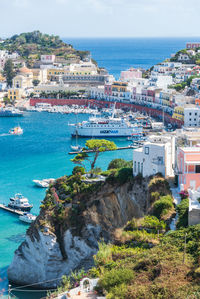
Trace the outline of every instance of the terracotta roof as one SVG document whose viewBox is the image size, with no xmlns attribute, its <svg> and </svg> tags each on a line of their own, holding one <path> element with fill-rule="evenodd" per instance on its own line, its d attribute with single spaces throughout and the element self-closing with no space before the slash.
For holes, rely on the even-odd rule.
<svg viewBox="0 0 200 299">
<path fill-rule="evenodd" d="M 29 69 L 25 66 L 19 69 L 20 73 L 31 73 L 31 70 Z"/>
</svg>

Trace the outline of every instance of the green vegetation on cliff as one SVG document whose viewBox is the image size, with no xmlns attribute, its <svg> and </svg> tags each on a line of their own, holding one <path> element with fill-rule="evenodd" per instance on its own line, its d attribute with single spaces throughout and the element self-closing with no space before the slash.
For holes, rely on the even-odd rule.
<svg viewBox="0 0 200 299">
<path fill-rule="evenodd" d="M 113 242 L 106 244 L 103 240 L 99 244 L 99 251 L 94 257 L 95 266 L 83 275 L 91 277 L 100 277 L 96 290 L 100 296 L 102 295 L 109 299 L 153 299 L 162 298 L 166 299 L 185 298 L 199 298 L 200 294 L 200 225 L 192 226 L 188 228 L 181 228 L 176 231 L 169 231 L 169 220 L 176 214 L 168 182 L 160 175 L 144 179 L 141 175 L 134 177 L 129 162 L 122 160 L 113 160 L 110 164 L 107 171 L 101 173 L 107 177 L 105 182 L 90 184 L 83 183 L 82 178 L 85 168 L 75 167 L 72 175 L 58 179 L 50 188 L 43 203 L 43 208 L 49 216 L 50 221 L 62 244 L 62 232 L 65 226 L 75 229 L 77 235 L 84 225 L 84 215 L 93 205 L 92 214 L 95 210 L 94 207 L 98 207 L 98 195 L 104 197 L 105 193 L 111 186 L 115 189 L 127 185 L 130 192 L 136 192 L 135 187 L 140 191 L 143 187 L 146 195 L 146 216 L 132 219 L 123 227 L 116 228 L 113 232 Z M 179 213 L 178 227 L 187 226 L 186 220 L 187 216 L 188 199 L 183 199 L 177 209 Z M 65 290 L 78 285 L 83 271 L 71 275 L 77 278 L 64 277 L 61 290 Z"/>
<path fill-rule="evenodd" d="M 5 39 L 3 43 L 0 44 L 0 50 L 6 50 L 10 52 L 16 52 L 30 64 L 34 61 L 40 59 L 40 55 L 45 54 L 53 54 L 62 58 L 66 60 L 73 58 L 84 59 L 89 55 L 89 51 L 78 51 L 74 49 L 72 45 L 64 43 L 58 36 L 43 34 L 39 31 L 32 31 L 34 32 L 22 33 L 18 35 L 15 35 L 10 38 Z"/>
</svg>

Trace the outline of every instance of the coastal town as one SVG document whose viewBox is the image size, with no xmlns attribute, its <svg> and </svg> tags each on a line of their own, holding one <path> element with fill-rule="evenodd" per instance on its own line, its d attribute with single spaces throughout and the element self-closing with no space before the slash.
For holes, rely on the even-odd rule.
<svg viewBox="0 0 200 299">
<path fill-rule="evenodd" d="M 150 291 L 153 298 L 184 298 L 185 290 L 181 286 L 178 290 L 180 296 L 176 297 L 174 278 L 166 288 L 171 291 L 166 296 L 160 291 L 159 276 L 164 281 L 175 273 L 181 273 L 179 279 L 183 285 L 187 279 L 188 294 L 193 294 L 194 290 L 189 284 L 192 278 L 197 289 L 199 281 L 199 263 L 197 242 L 200 220 L 200 42 L 186 42 L 185 47 L 149 69 L 131 67 L 121 71 L 120 77 L 116 78 L 94 60 L 89 51 L 79 51 L 74 49 L 72 45 L 64 43 L 56 36 L 43 35 L 38 31 L 26 34 L 16 35 L 8 39 L 0 39 L 0 120 L 10 117 L 19 120 L 28 115 L 60 115 L 65 118 L 57 121 L 55 126 L 65 123 L 71 150 L 65 153 L 75 167 L 70 175 L 66 174 L 60 178 L 32 179 L 35 189 L 46 190 L 45 197 L 41 202 L 39 216 L 30 214 L 33 205 L 20 192 L 11 197 L 8 205 L 0 203 L 0 211 L 18 215 L 21 221 L 31 224 L 24 240 L 14 254 L 14 258 L 8 269 L 9 287 L 0 294 L 8 293 L 9 299 L 11 293 L 17 294 L 20 288 L 33 287 L 48 290 L 45 298 L 110 298 L 148 298 Z M 101 157 L 102 170 L 96 162 L 100 154 L 113 153 L 120 151 L 121 156 L 109 162 L 106 171 Z M 13 135 L 20 141 L 19 136 L 23 137 L 24 131 L 19 124 L 1 137 Z M 156 281 L 158 289 L 149 288 L 152 281 Z M 116 138 L 122 138 L 126 143 L 115 143 Z M 44 147 L 43 160 L 48 154 L 48 148 Z M 71 115 L 76 119 L 76 124 L 68 121 Z M 131 152 L 131 160 L 127 161 L 126 155 L 127 151 Z M 58 142 L 66 138 L 65 134 Z M 51 142 L 56 141 L 53 135 Z"/>
</svg>

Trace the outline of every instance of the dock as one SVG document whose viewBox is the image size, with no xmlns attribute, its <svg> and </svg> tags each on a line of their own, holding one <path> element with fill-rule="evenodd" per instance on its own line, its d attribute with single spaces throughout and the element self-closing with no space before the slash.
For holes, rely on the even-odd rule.
<svg viewBox="0 0 200 299">
<path fill-rule="evenodd" d="M 14 214 L 16 214 L 20 216 L 24 214 L 24 212 L 19 210 L 17 210 L 10 208 L 3 204 L 0 204 L 0 209 L 1 209 L 5 210 Z"/>
<path fill-rule="evenodd" d="M 141 145 L 141 144 L 137 142 L 138 143 L 135 143 L 132 145 L 127 146 L 123 147 L 118 147 L 117 149 L 113 150 L 104 150 L 107 151 L 124 150 L 129 149 L 134 149 Z M 96 151 L 90 150 L 84 150 L 82 151 L 75 151 L 67 153 L 70 155 L 74 155 L 84 153 L 92 153 Z"/>
</svg>

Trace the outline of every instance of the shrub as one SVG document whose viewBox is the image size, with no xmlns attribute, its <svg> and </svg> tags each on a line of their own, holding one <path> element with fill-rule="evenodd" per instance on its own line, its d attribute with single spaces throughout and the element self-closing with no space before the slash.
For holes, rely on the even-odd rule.
<svg viewBox="0 0 200 299">
<path fill-rule="evenodd" d="M 79 166 L 75 166 L 73 169 L 72 174 L 75 175 L 80 173 L 81 175 L 85 174 L 85 170 L 84 167 Z"/>
<path fill-rule="evenodd" d="M 118 182 L 122 184 L 129 180 L 129 179 L 133 177 L 133 172 L 132 168 L 121 168 L 118 172 L 116 177 Z"/>
<path fill-rule="evenodd" d="M 152 229 L 156 231 L 159 230 L 164 230 L 166 227 L 166 225 L 164 221 L 158 219 L 157 217 L 153 216 L 145 216 L 143 220 L 143 222 L 141 222 L 141 225 L 145 226 L 144 227 Z"/>
<path fill-rule="evenodd" d="M 112 288 L 123 284 L 124 283 L 128 284 L 134 277 L 134 272 L 130 269 L 125 268 L 121 268 L 119 269 L 111 269 L 111 270 L 106 272 L 102 278 L 100 278 L 99 285 L 104 289 L 109 292 Z M 112 296 L 111 298 L 113 298 Z"/>
<path fill-rule="evenodd" d="M 188 225 L 188 214 L 189 204 L 189 200 L 190 199 L 186 198 L 185 199 L 184 198 L 178 206 L 177 204 L 176 210 L 177 208 L 178 216 L 178 220 L 176 226 L 178 229 L 183 227 L 187 227 Z"/>
<path fill-rule="evenodd" d="M 159 200 L 160 196 L 160 193 L 156 191 L 157 192 L 151 192 L 150 197 L 150 202 L 154 202 L 158 200 Z"/>
<path fill-rule="evenodd" d="M 122 299 L 126 298 L 127 290 L 127 285 L 123 283 L 124 284 L 120 284 L 112 288 L 111 292 L 108 293 L 106 297 L 108 299 Z"/>
<path fill-rule="evenodd" d="M 153 204 L 153 212 L 154 216 L 155 216 L 159 219 L 160 219 L 169 212 L 169 211 L 173 209 L 172 197 L 169 195 L 165 196 L 163 196 Z"/>
<path fill-rule="evenodd" d="M 184 190 L 179 193 L 182 200 L 188 198 L 189 195 L 187 190 Z"/>
<path fill-rule="evenodd" d="M 123 159 L 115 159 L 111 161 L 108 166 L 108 170 L 113 169 L 117 169 L 129 167 L 132 167 L 132 163 L 134 162 L 130 161 L 127 161 Z"/>
</svg>

